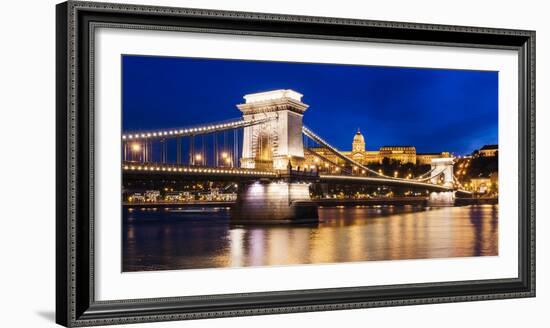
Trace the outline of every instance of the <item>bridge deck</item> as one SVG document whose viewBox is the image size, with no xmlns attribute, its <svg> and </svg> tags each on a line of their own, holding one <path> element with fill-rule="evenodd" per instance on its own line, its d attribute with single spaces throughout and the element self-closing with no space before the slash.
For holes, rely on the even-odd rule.
<svg viewBox="0 0 550 328">
<path fill-rule="evenodd" d="M 309 181 L 314 180 L 323 183 L 356 184 L 381 185 L 388 186 L 397 186 L 423 189 L 431 191 L 452 191 L 457 189 L 445 186 L 405 179 L 400 179 L 360 176 L 317 174 L 317 172 L 299 172 L 293 171 L 289 177 L 288 172 L 280 172 L 269 170 L 263 170 L 239 168 L 221 167 L 216 168 L 212 167 L 185 166 L 181 165 L 144 163 L 124 163 L 122 167 L 124 175 L 136 178 L 147 176 L 153 177 L 157 176 L 177 177 L 182 179 L 207 178 L 230 180 L 270 179 L 293 178 L 301 178 L 305 181 Z M 469 196 L 469 192 L 462 190 L 457 190 L 461 193 Z"/>
<path fill-rule="evenodd" d="M 357 176 L 333 175 L 320 175 L 320 182 L 344 183 L 349 184 L 366 184 L 364 183 L 372 184 L 394 186 L 411 187 L 420 188 L 424 188 L 431 191 L 450 191 L 455 190 L 451 187 L 447 187 L 445 186 L 405 179 L 396 179 L 375 177 Z"/>
</svg>

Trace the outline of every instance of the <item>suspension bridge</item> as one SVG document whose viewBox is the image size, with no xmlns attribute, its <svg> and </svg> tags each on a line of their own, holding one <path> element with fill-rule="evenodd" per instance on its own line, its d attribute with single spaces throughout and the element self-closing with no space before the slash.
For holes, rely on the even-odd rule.
<svg viewBox="0 0 550 328">
<path fill-rule="evenodd" d="M 245 95 L 243 104 L 236 105 L 243 115 L 236 119 L 177 128 L 130 132 L 122 134 L 122 163 L 123 181 L 213 180 L 238 182 L 237 202 L 232 208 L 232 217 L 237 221 L 274 221 L 279 222 L 313 220 L 317 219 L 317 209 L 310 199 L 309 185 L 316 184 L 361 185 L 408 188 L 427 192 L 432 203 L 452 205 L 456 195 L 468 195 L 453 174 L 454 158 L 437 158 L 432 160 L 430 170 L 416 177 L 401 178 L 389 176 L 374 170 L 348 157 L 310 128 L 303 125 L 303 116 L 309 106 L 301 101 L 303 94 L 287 89 Z M 315 152 L 312 148 L 322 148 L 338 158 L 337 162 Z M 316 166 L 306 161 L 306 154 L 315 157 Z"/>
</svg>

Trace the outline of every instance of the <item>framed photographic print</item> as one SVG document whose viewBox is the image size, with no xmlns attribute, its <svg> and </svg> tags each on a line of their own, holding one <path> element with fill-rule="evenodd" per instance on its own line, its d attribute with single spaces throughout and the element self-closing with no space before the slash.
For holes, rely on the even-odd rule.
<svg viewBox="0 0 550 328">
<path fill-rule="evenodd" d="M 67 326 L 81 326 L 483 300 L 535 296 L 535 31 L 312 17 L 71 1 L 57 5 L 57 323 Z"/>
</svg>

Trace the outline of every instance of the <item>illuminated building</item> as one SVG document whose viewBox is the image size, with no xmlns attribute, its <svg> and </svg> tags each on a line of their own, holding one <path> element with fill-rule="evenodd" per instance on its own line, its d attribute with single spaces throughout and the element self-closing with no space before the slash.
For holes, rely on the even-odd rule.
<svg viewBox="0 0 550 328">
<path fill-rule="evenodd" d="M 487 175 L 474 178 L 470 179 L 470 186 L 469 184 L 471 190 L 477 193 L 485 194 L 490 193 L 495 194 L 493 193 L 498 193 L 498 172 L 494 172 Z"/>
<path fill-rule="evenodd" d="M 156 202 L 160 197 L 160 192 L 157 190 L 147 190 L 144 195 L 146 201 L 149 202 Z"/>
<path fill-rule="evenodd" d="M 402 163 L 411 163 L 416 164 L 416 148 L 413 146 L 384 146 L 380 148 L 379 154 L 380 162 L 385 158 L 398 161 Z"/>
<path fill-rule="evenodd" d="M 498 145 L 486 145 L 479 149 L 478 154 L 481 157 L 494 157 L 498 155 Z"/>
<path fill-rule="evenodd" d="M 353 137 L 351 151 L 341 151 L 342 154 L 364 165 L 373 164 L 381 164 L 385 158 L 403 163 L 424 164 L 430 164 L 432 159 L 441 158 L 448 158 L 452 156 L 449 152 L 431 153 L 417 153 L 415 146 L 395 146 L 397 145 L 384 146 L 375 151 L 366 149 L 366 145 L 365 136 L 358 130 Z M 319 164 L 325 162 L 324 165 L 328 167 L 343 166 L 345 161 L 326 149 L 322 148 L 310 148 L 311 152 L 305 155 L 305 158 L 307 167 L 314 166 L 324 169 Z M 332 163 L 327 165 L 327 161 Z"/>
<path fill-rule="evenodd" d="M 431 164 L 432 160 L 432 159 L 441 158 L 450 158 L 451 154 L 448 152 L 441 152 L 439 153 L 417 153 L 416 156 L 416 163 L 418 164 L 427 165 Z"/>
<path fill-rule="evenodd" d="M 490 179 L 488 178 L 472 178 L 470 184 L 471 188 L 474 192 L 481 193 L 486 193 L 488 190 L 490 186 Z"/>
</svg>

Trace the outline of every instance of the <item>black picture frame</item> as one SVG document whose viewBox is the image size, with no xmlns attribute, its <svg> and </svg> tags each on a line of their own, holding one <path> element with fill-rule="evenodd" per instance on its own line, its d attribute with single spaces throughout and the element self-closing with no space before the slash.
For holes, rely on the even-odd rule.
<svg viewBox="0 0 550 328">
<path fill-rule="evenodd" d="M 268 314 L 451 302 L 528 297 L 535 297 L 535 31 L 347 19 L 190 9 L 73 1 L 57 4 L 56 39 L 56 234 L 56 322 L 65 326 L 83 326 Z M 516 50 L 519 55 L 519 158 L 519 206 L 518 213 L 519 277 L 511 279 L 496 279 L 379 286 L 363 286 L 340 288 L 165 298 L 157 299 L 136 299 L 109 301 L 96 301 L 94 297 L 94 224 L 93 220 L 94 178 L 93 156 L 94 146 L 94 111 L 90 88 L 93 84 L 92 42 L 95 27 L 108 26 L 131 26 L 142 29 L 165 29 L 252 35 L 377 42 Z"/>
</svg>

